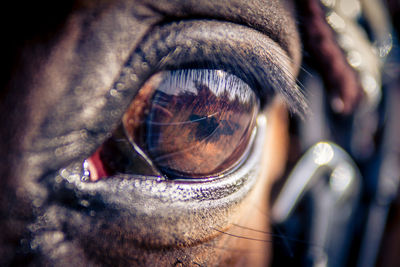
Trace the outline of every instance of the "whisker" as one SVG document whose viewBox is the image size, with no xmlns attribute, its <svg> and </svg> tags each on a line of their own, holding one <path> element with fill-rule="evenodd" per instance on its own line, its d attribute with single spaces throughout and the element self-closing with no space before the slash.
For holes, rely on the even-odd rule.
<svg viewBox="0 0 400 267">
<path fill-rule="evenodd" d="M 310 245 L 316 247 L 322 247 L 322 246 L 315 244 L 309 242 L 304 240 L 289 237 L 286 235 L 280 234 L 276 234 L 272 232 L 265 231 L 251 228 L 233 223 L 232 225 L 236 227 L 252 231 L 256 232 L 261 233 L 286 240 L 293 241 L 298 243 L 302 243 L 308 245 Z M 278 231 L 279 233 L 279 230 L 277 226 L 272 226 Z"/>
<path fill-rule="evenodd" d="M 313 74 L 307 70 L 304 64 L 303 63 L 300 67 L 301 70 L 310 77 L 313 77 Z"/>
<path fill-rule="evenodd" d="M 237 252 L 250 253 L 265 253 L 265 250 L 246 249 L 233 248 L 217 246 L 210 244 L 201 244 L 204 246 L 211 247 L 213 248 L 222 250 L 227 251 Z"/>
<path fill-rule="evenodd" d="M 245 239 L 248 240 L 261 242 L 268 243 L 272 243 L 273 241 L 274 240 L 260 239 L 254 238 L 242 236 L 237 235 L 225 232 L 215 228 L 212 228 L 216 231 L 226 235 L 241 239 Z"/>
<path fill-rule="evenodd" d="M 286 238 L 282 238 L 283 243 L 289 253 L 289 255 L 292 259 L 294 257 L 294 253 L 288 241 L 288 240 L 287 236 Z M 276 231 L 277 231 L 280 236 L 285 236 L 280 230 L 278 226 L 271 225 L 273 226 Z"/>
<path fill-rule="evenodd" d="M 264 216 L 268 221 L 268 222 L 273 228 L 277 233 L 278 234 L 276 234 L 269 232 L 265 232 L 265 234 L 271 234 L 271 236 L 276 237 L 282 239 L 282 241 L 288 252 L 290 257 L 293 257 L 294 255 L 293 251 L 289 243 L 289 241 L 290 241 L 302 244 L 307 245 L 318 248 L 323 248 L 323 246 L 316 244 L 314 244 L 305 240 L 298 239 L 294 238 L 292 238 L 282 233 L 282 232 L 279 228 L 279 226 L 273 224 L 269 215 L 263 211 L 262 210 L 258 205 L 254 204 L 254 206 L 258 212 Z M 252 230 L 257 232 L 260 231 L 261 233 L 264 231 L 249 228 L 248 230 Z M 238 225 L 238 227 L 244 228 L 244 229 L 248 227 Z"/>
<path fill-rule="evenodd" d="M 240 224 L 233 223 L 232 225 L 236 227 L 252 231 L 265 234 L 272 235 L 270 236 L 274 236 L 277 234 L 274 234 L 271 232 L 260 230 L 254 229 L 249 227 L 238 225 Z"/>
</svg>

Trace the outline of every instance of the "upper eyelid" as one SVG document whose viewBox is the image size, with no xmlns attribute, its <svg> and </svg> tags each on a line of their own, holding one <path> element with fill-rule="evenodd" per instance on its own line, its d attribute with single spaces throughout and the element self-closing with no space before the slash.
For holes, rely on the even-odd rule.
<svg viewBox="0 0 400 267">
<path fill-rule="evenodd" d="M 128 76 L 123 72 L 143 72 L 144 67 L 155 72 L 159 70 L 183 68 L 221 68 L 238 76 L 257 89 L 264 107 L 269 98 L 276 93 L 283 96 L 292 112 L 302 115 L 307 114 L 307 104 L 301 92 L 296 84 L 294 65 L 286 53 L 280 46 L 263 34 L 248 27 L 231 23 L 212 20 L 189 20 L 160 26 L 153 29 L 134 52 L 126 64 L 120 78 L 115 84 L 123 84 L 130 83 Z M 149 74 L 138 80 L 145 80 L 152 74 Z"/>
<path fill-rule="evenodd" d="M 284 1 L 275 0 L 271 1 L 266 6 L 264 1 L 254 0 L 247 1 L 235 0 L 228 1 L 220 0 L 205 0 L 201 1 L 191 0 L 177 0 L 174 5 L 165 3 L 171 1 L 158 1 L 146 0 L 146 6 L 165 17 L 174 18 L 178 20 L 190 18 L 198 18 L 221 19 L 221 20 L 248 26 L 264 34 L 267 34 L 274 42 L 278 43 L 296 63 L 294 64 L 300 64 L 301 57 L 300 52 L 300 43 L 295 21 L 292 14 L 288 14 L 292 11 L 292 6 Z"/>
</svg>

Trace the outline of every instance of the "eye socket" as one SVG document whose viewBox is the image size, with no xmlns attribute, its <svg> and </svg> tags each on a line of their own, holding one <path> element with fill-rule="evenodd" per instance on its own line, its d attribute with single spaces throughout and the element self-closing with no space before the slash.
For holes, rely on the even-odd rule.
<svg viewBox="0 0 400 267">
<path fill-rule="evenodd" d="M 220 70 L 198 69 L 189 69 L 185 70 L 164 71 L 156 74 L 148 80 L 131 103 L 122 120 L 122 124 L 110 139 L 105 142 L 99 153 L 100 159 L 108 174 L 127 173 L 143 174 L 146 170 L 139 170 L 144 165 L 168 178 L 198 178 L 213 177 L 231 170 L 237 166 L 246 156 L 255 132 L 255 123 L 259 108 L 259 101 L 253 90 L 246 83 L 236 76 Z"/>
</svg>

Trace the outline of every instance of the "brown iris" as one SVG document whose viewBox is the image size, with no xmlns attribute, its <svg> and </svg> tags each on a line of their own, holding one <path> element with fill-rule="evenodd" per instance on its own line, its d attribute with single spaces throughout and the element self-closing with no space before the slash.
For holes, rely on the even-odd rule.
<svg viewBox="0 0 400 267">
<path fill-rule="evenodd" d="M 129 140 L 139 146 L 156 167 L 169 178 L 195 178 L 215 176 L 232 169 L 244 158 L 254 131 L 255 121 L 259 107 L 258 99 L 252 89 L 244 82 L 236 76 L 219 70 L 210 70 L 195 69 L 191 70 L 166 71 L 153 76 L 142 88 L 131 104 L 123 119 L 123 128 Z"/>
</svg>

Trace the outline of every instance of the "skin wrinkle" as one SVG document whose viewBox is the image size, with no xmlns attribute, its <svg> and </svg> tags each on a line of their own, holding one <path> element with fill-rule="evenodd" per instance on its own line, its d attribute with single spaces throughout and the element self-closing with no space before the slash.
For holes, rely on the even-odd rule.
<svg viewBox="0 0 400 267">
<path fill-rule="evenodd" d="M 115 125 L 119 115 L 101 112 L 107 104 L 102 101 L 118 75 L 120 70 L 119 66 L 123 65 L 132 51 L 151 26 L 161 21 L 161 17 L 154 13 L 155 9 L 149 9 L 134 2 L 118 1 L 97 6 L 85 5 L 69 17 L 67 24 L 60 31 L 59 41 L 47 47 L 38 42 L 35 54 L 27 47 L 24 53 L 25 57 L 20 64 L 26 69 L 21 73 L 16 73 L 9 86 L 8 95 L 1 100 L 0 111 L 2 124 L 10 126 L 1 130 L 1 151 L 7 151 L 7 159 L 1 163 L 0 175 L 9 179 L 3 179 L 1 209 L 2 214 L 1 227 L 19 247 L 19 234 L 26 225 L 33 208 L 35 215 L 41 214 L 48 217 L 48 221 L 44 221 L 43 232 L 34 238 L 42 242 L 41 253 L 33 261 L 37 264 L 41 262 L 50 265 L 93 263 L 89 258 L 98 257 L 96 264 L 113 263 L 113 257 L 105 258 L 104 251 L 83 249 L 78 240 L 68 239 L 50 254 L 51 247 L 46 248 L 46 232 L 54 228 L 69 232 L 71 238 L 78 236 L 83 229 L 98 238 L 82 215 L 47 199 L 52 188 L 43 188 L 36 181 L 57 170 L 73 160 L 82 159 L 90 155 Z M 224 9 L 226 13 L 212 14 L 223 9 L 210 10 L 207 4 L 195 5 L 201 10 L 196 15 L 230 20 L 253 26 L 274 38 L 289 54 L 293 63 L 288 69 L 293 75 L 297 73 L 300 55 L 297 34 L 294 24 L 278 1 L 273 1 L 271 6 L 256 1 L 243 3 L 245 6 L 242 10 L 238 1 L 231 9 Z M 145 255 L 138 263 L 161 264 L 167 259 L 176 258 L 186 262 L 201 261 L 217 263 L 222 257 L 212 249 L 218 240 L 210 242 L 211 247 L 204 246 L 166 251 L 139 251 Z M 66 140 L 64 144 L 72 144 L 57 151 L 57 147 L 47 146 L 55 137 L 65 136 L 85 128 L 85 134 L 76 139 Z M 6 264 L 14 253 L 14 247 L 3 244 L 7 241 L 2 238 L 1 260 Z M 113 125 L 97 125 L 105 118 L 97 118 L 97 114 L 104 114 Z M 121 258 L 121 263 L 134 263 L 137 258 Z M 21 220 L 20 228 L 14 228 L 8 223 Z M 117 257 L 124 249 L 117 251 L 107 251 Z M 95 245 L 99 240 L 95 238 L 80 241 L 88 241 Z M 181 2 L 175 2 L 176 6 L 186 6 Z M 240 14 L 236 17 L 229 18 L 229 14 Z M 216 221 L 220 220 L 216 214 L 212 219 Z M 123 239 L 123 231 L 119 231 L 119 237 Z M 73 220 L 73 224 L 67 225 L 67 220 Z M 196 14 L 188 13 L 183 16 L 191 16 Z M 125 108 L 121 105 L 119 113 Z M 7 141 L 13 136 L 11 144 Z M 32 199 L 35 207 L 31 206 Z M 92 8 L 98 9 L 95 13 Z"/>
</svg>

